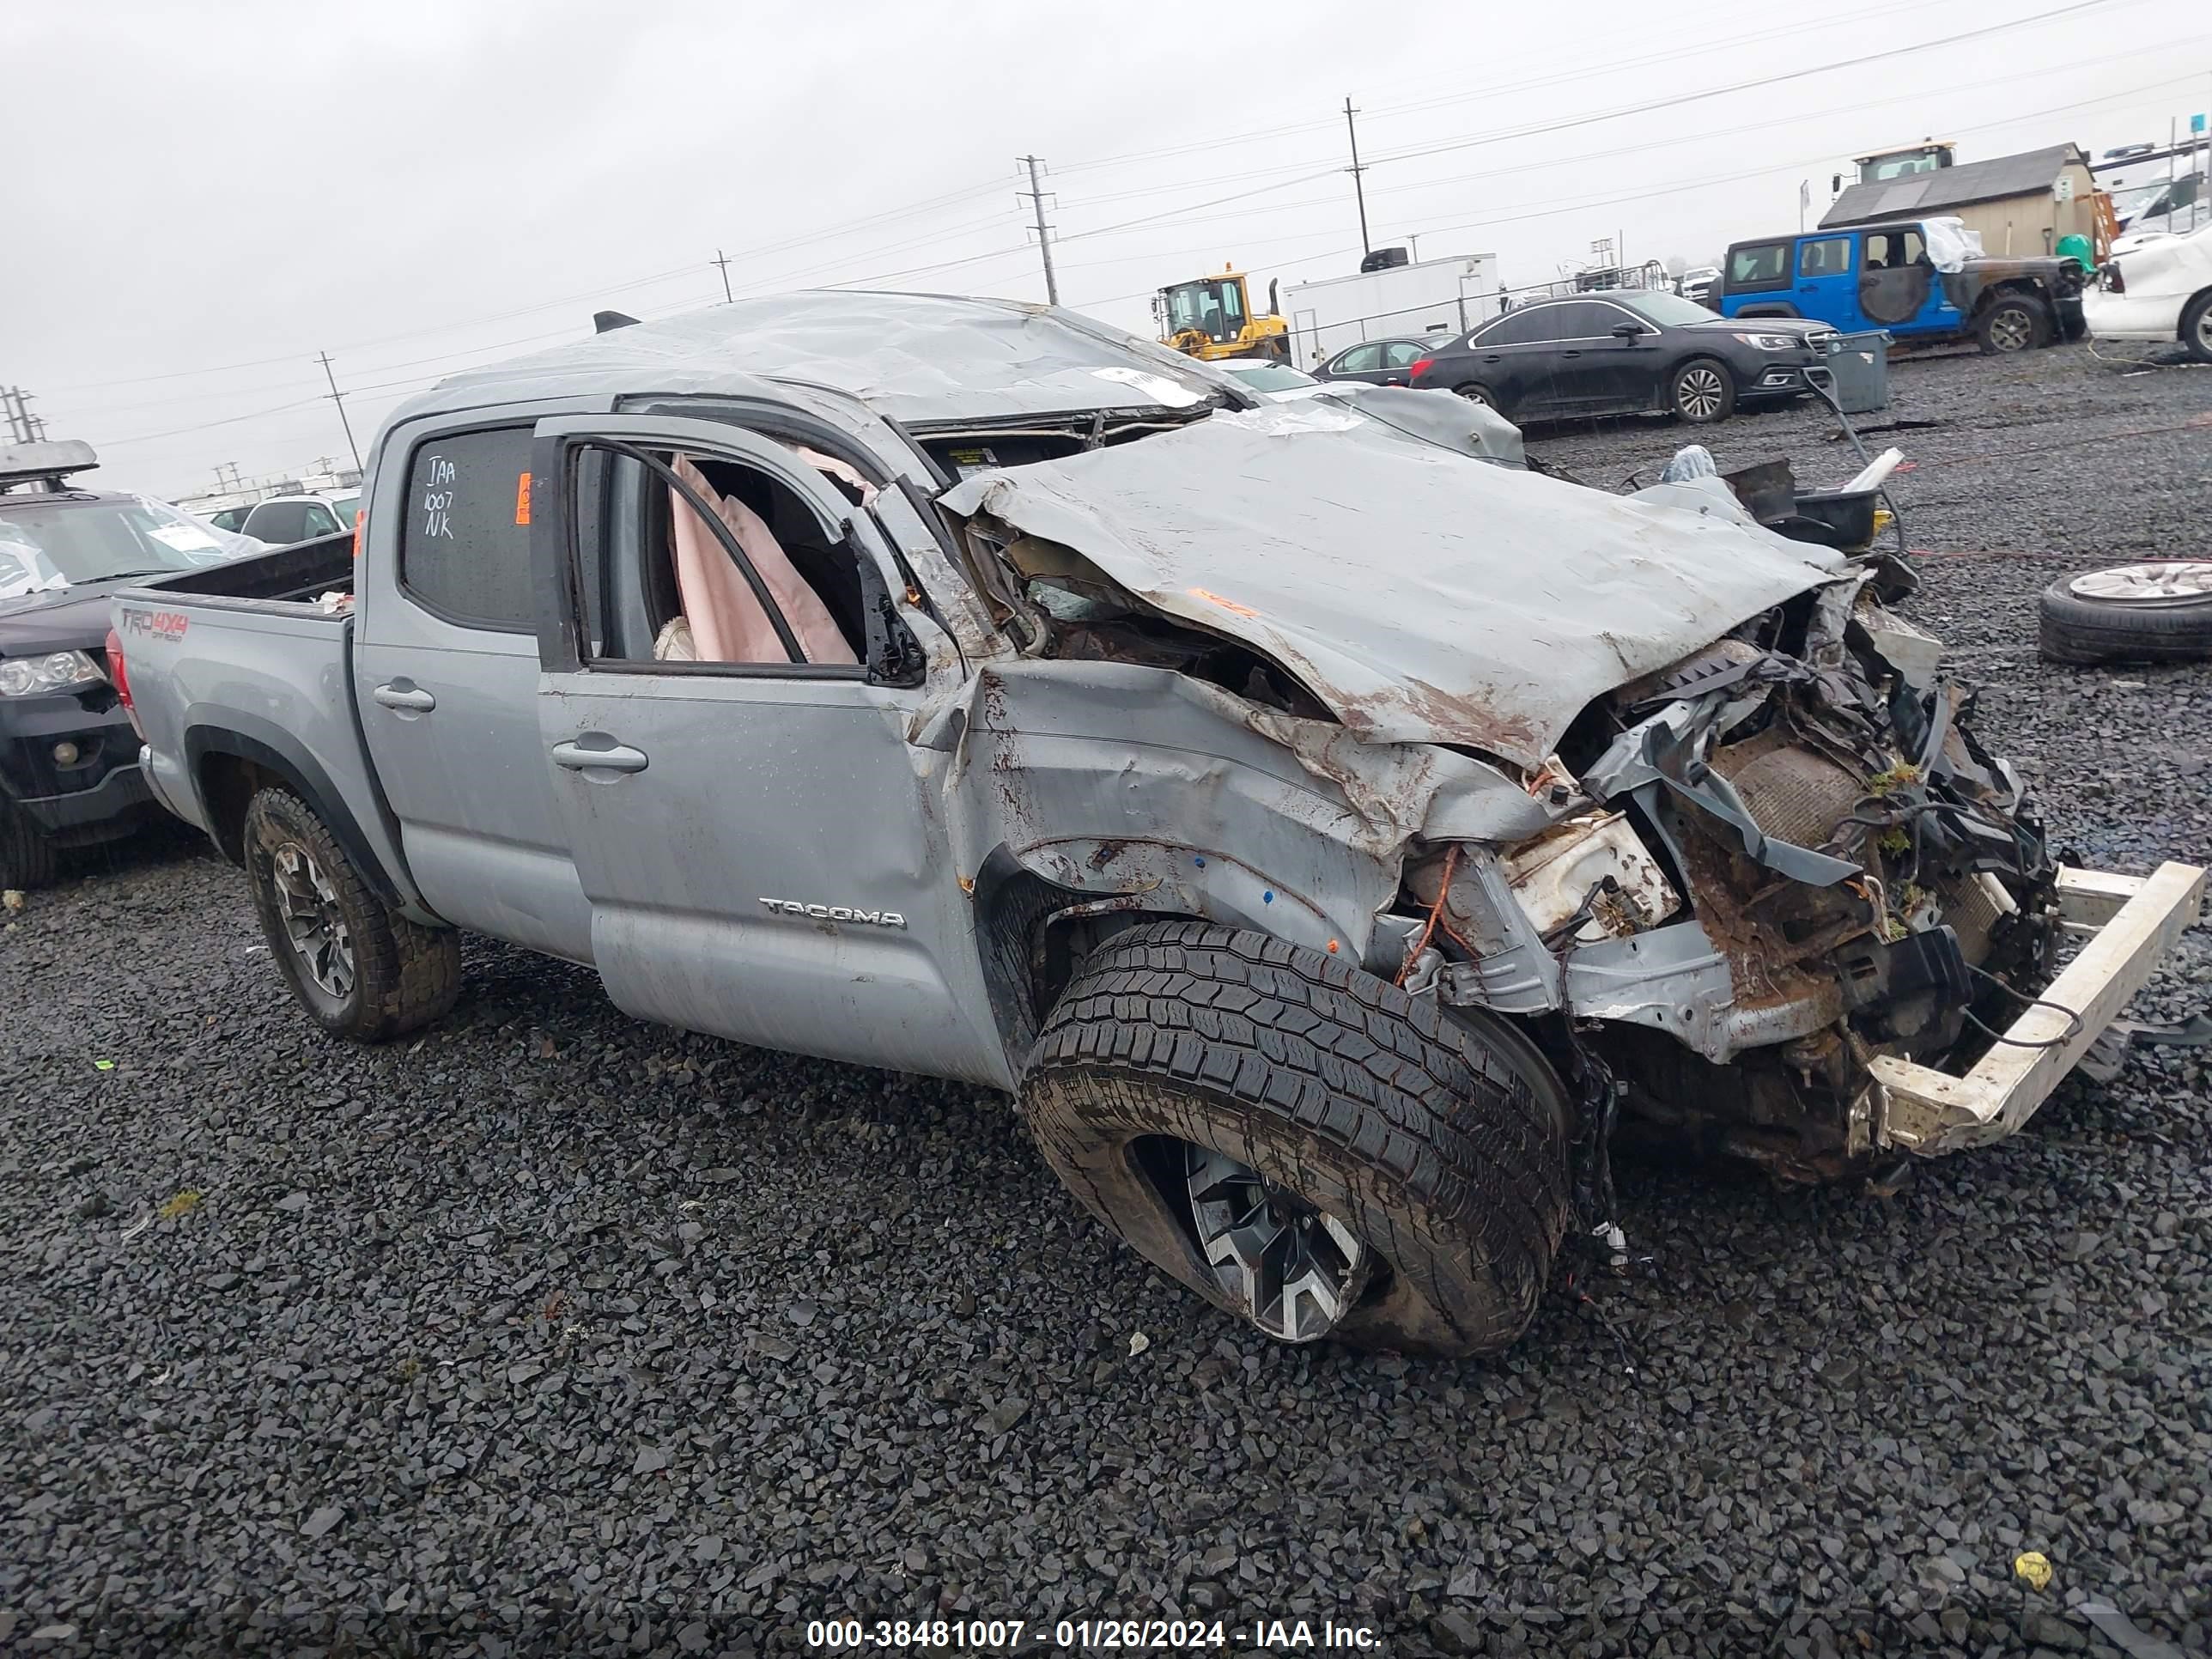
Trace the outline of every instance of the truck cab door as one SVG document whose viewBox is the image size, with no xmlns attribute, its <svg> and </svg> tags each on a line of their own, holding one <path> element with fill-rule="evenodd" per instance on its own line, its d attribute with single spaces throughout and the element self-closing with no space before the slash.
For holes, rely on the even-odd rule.
<svg viewBox="0 0 2212 1659">
<path fill-rule="evenodd" d="M 963 675 L 949 653 L 926 666 L 915 630 L 929 627 L 876 519 L 790 446 L 725 421 L 643 415 L 560 418 L 540 423 L 533 458 L 533 558 L 541 579 L 539 748 L 591 910 L 592 957 L 611 1000 L 632 1014 L 763 1046 L 1007 1086 L 1011 1080 L 983 983 L 967 896 L 951 857 L 942 793 L 953 755 L 910 743 L 924 704 L 957 694 Z M 597 466 L 605 471 L 601 504 L 580 498 Z"/>
<path fill-rule="evenodd" d="M 534 425 L 547 410 L 428 416 L 397 428 L 386 440 L 366 512 L 369 544 L 353 657 L 354 696 L 364 742 L 393 816 L 410 873 L 428 907 L 452 924 L 575 961 L 589 957 L 589 913 L 540 758 L 536 708 L 539 668 L 526 497 Z"/>
<path fill-rule="evenodd" d="M 1925 240 L 1917 228 L 1896 227 L 1859 233 L 1861 267 L 1858 286 L 1859 306 L 1867 324 L 1903 335 L 1947 331 L 1960 325 L 1959 313 L 1949 301 L 1926 251 Z"/>
<path fill-rule="evenodd" d="M 1860 327 L 1856 245 L 1857 239 L 1849 232 L 1830 236 L 1801 238 L 1796 244 L 1795 300 L 1799 314 L 1850 332 Z"/>
</svg>

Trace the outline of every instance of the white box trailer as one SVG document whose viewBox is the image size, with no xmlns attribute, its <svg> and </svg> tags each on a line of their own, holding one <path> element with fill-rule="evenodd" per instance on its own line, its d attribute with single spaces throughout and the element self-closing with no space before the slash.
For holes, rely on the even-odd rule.
<svg viewBox="0 0 2212 1659">
<path fill-rule="evenodd" d="M 1290 331 L 1292 363 L 1304 368 L 1366 338 L 1434 334 L 1440 339 L 1465 331 L 1496 313 L 1498 288 L 1496 255 L 1486 253 L 1427 260 L 1282 288 L 1280 305 Z"/>
</svg>

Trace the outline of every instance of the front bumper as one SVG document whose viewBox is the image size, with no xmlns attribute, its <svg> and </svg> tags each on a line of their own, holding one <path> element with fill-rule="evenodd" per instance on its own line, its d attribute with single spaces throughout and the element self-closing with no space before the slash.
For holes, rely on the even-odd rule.
<svg viewBox="0 0 2212 1659">
<path fill-rule="evenodd" d="M 17 804 L 23 813 L 49 837 L 62 842 L 94 842 L 128 833 L 141 823 L 158 815 L 160 809 L 137 763 L 113 767 L 92 787 L 63 794 L 21 799 Z"/>
<path fill-rule="evenodd" d="M 2179 340 L 2183 298 L 2172 295 L 2117 293 L 2093 288 L 2082 296 L 2083 313 L 2091 335 L 2098 339 L 2162 342 Z"/>
<path fill-rule="evenodd" d="M 1765 365 L 1757 372 L 1745 374 L 1739 380 L 1738 400 L 1741 403 L 1791 397 L 1811 392 L 1811 386 L 1807 374 L 1808 365 L 1778 362 Z"/>
<path fill-rule="evenodd" d="M 2014 1042 L 1997 1044 L 1962 1078 L 1901 1059 L 1877 1055 L 1869 1065 L 1875 1079 L 1875 1141 L 1929 1157 L 1994 1143 L 2019 1130 L 2158 968 L 2201 911 L 2208 874 L 2203 868 L 2167 861 L 2147 878 L 2065 868 L 2058 875 L 2060 915 L 2069 931 L 2089 935 L 2078 956 L 2005 1034 Z"/>
<path fill-rule="evenodd" d="M 138 764 L 139 739 L 104 684 L 91 693 L 68 692 L 9 700 L 0 709 L 0 788 L 47 837 L 64 842 L 95 841 L 126 832 L 152 811 L 153 801 Z M 76 750 L 76 758 L 64 765 L 56 756 L 57 746 L 65 743 Z"/>
</svg>

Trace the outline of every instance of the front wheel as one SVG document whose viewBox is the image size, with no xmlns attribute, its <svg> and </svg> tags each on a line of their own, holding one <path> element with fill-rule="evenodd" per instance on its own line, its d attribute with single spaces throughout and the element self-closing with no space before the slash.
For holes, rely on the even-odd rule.
<svg viewBox="0 0 2212 1659">
<path fill-rule="evenodd" d="M 0 890 L 29 889 L 52 884 L 58 876 L 58 861 L 53 846 L 40 831 L 9 801 L 0 798 Z"/>
<path fill-rule="evenodd" d="M 1725 419 L 1734 411 L 1736 398 L 1733 376 L 1723 363 L 1709 359 L 1692 359 L 1675 370 L 1669 388 L 1670 407 L 1685 422 L 1694 424 L 1711 424 Z"/>
<path fill-rule="evenodd" d="M 2006 355 L 2040 348 L 2051 342 L 2052 327 L 2050 312 L 2039 299 L 2026 295 L 2012 294 L 2001 296 L 1981 313 L 1975 324 L 1976 343 L 1985 355 Z"/>
<path fill-rule="evenodd" d="M 264 938 L 295 999 L 327 1032 L 362 1042 L 381 1042 L 423 1026 L 451 1010 L 461 981 L 458 939 L 450 929 L 424 927 L 393 913 L 370 890 L 320 817 L 299 798 L 281 788 L 264 788 L 249 804 L 242 831 L 249 884 Z"/>
<path fill-rule="evenodd" d="M 2180 339 L 2193 357 L 2200 362 L 2212 363 L 2212 290 L 2196 297 L 2185 309 L 2180 329 Z"/>
<path fill-rule="evenodd" d="M 1527 1328 L 1568 1223 L 1571 1103 L 1542 1054 L 1510 1026 L 1477 1015 L 1458 1019 L 1326 954 L 1211 923 L 1175 921 L 1141 925 L 1110 938 L 1091 953 L 1047 1020 L 1023 1082 L 1022 1109 L 1047 1162 L 1091 1212 L 1157 1267 L 1275 1340 L 1299 1343 L 1331 1336 L 1360 1346 L 1466 1356 L 1504 1349 Z"/>
</svg>

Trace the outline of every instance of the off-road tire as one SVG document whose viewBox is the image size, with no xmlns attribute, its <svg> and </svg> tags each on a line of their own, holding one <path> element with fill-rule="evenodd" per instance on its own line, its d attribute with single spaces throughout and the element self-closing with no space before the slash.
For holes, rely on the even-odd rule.
<svg viewBox="0 0 2212 1659">
<path fill-rule="evenodd" d="M 2185 309 L 2179 330 L 2180 341 L 2197 362 L 2212 363 L 2212 289 L 2194 298 Z"/>
<path fill-rule="evenodd" d="M 1569 1222 L 1571 1103 L 1543 1054 L 1520 1032 L 1489 1017 L 1449 1014 L 1328 955 L 1261 934 L 1194 921 L 1143 924 L 1108 939 L 1087 957 L 1046 1020 L 1021 1085 L 1022 1111 L 1048 1163 L 1095 1217 L 1157 1266 L 1224 1310 L 1243 1317 L 1198 1251 L 1185 1209 L 1147 1167 L 1146 1147 L 1168 1137 L 1221 1152 L 1346 1223 L 1383 1263 L 1331 1335 L 1358 1346 L 1458 1356 L 1508 1347 L 1528 1326 Z"/>
<path fill-rule="evenodd" d="M 1732 372 L 1718 359 L 1698 356 L 1680 365 L 1669 380 L 1668 386 L 1668 409 L 1685 422 L 1699 425 L 1716 424 L 1729 418 L 1736 409 L 1737 395 Z M 1686 384 L 1694 372 L 1709 372 L 1718 378 L 1717 400 L 1706 413 L 1692 412 L 1690 391 Z"/>
<path fill-rule="evenodd" d="M 2087 598 L 2070 592 L 2070 583 L 2088 572 L 2074 572 L 2055 581 L 2040 597 L 2039 647 L 2045 659 L 2069 665 L 2180 662 L 2212 659 L 2212 598 L 2179 599 L 2161 602 L 2118 602 Z"/>
<path fill-rule="evenodd" d="M 395 914 L 371 890 L 320 818 L 297 795 L 271 787 L 258 793 L 248 805 L 243 826 L 243 849 L 254 907 L 272 955 L 301 1006 L 329 1033 L 360 1042 L 379 1043 L 438 1020 L 454 1006 L 462 983 L 458 937 L 452 929 L 425 927 Z M 342 998 L 331 995 L 307 974 L 284 929 L 272 874 L 273 854 L 286 842 L 301 846 L 330 878 L 353 944 L 356 972 L 351 993 Z"/>
<path fill-rule="evenodd" d="M 9 801 L 0 799 L 0 890 L 29 889 L 51 884 L 58 876 L 58 858 L 52 843 Z"/>
<path fill-rule="evenodd" d="M 2053 321 L 2050 308 L 2040 298 L 2027 294 L 2008 292 L 1998 295 L 1974 319 L 1973 331 L 1978 349 L 1985 355 L 1998 355 L 2039 349 L 2049 345 L 2053 337 Z M 2024 319 L 2024 329 L 2014 328 L 2010 319 Z"/>
</svg>

